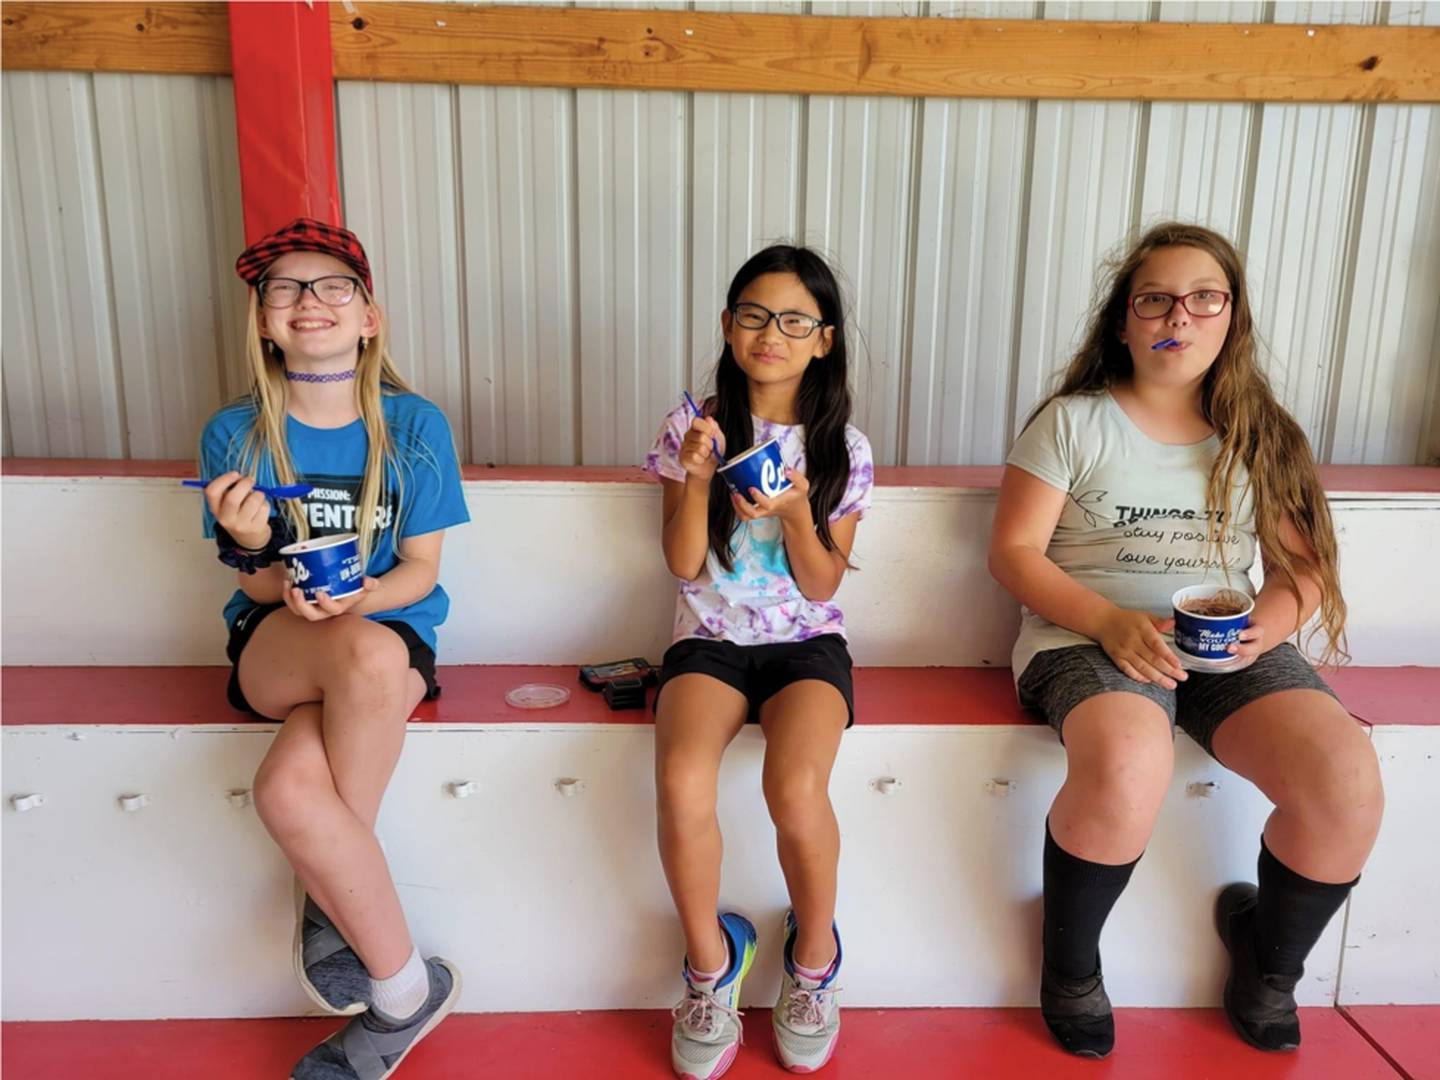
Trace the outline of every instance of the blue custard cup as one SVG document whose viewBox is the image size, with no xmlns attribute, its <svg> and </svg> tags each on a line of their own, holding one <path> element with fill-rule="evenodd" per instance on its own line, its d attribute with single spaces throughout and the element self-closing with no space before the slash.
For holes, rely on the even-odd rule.
<svg viewBox="0 0 1440 1080">
<path fill-rule="evenodd" d="M 1249 593 L 1237 588 L 1210 584 L 1190 586 L 1179 590 L 1173 595 L 1172 604 L 1175 623 L 1173 635 L 1177 649 L 1188 656 L 1204 661 L 1230 661 L 1236 659 L 1228 650 L 1229 646 L 1238 642 L 1241 631 L 1249 626 L 1255 600 Z"/>
<path fill-rule="evenodd" d="M 786 474 L 786 467 L 780 451 L 778 437 L 774 437 L 729 460 L 725 466 L 719 469 L 718 473 L 733 490 L 749 502 L 752 487 L 771 499 L 791 488 L 793 484 Z"/>
<path fill-rule="evenodd" d="M 306 602 L 317 603 L 316 594 L 322 589 L 327 591 L 331 599 L 340 599 L 362 590 L 364 569 L 360 560 L 357 534 L 347 533 L 302 541 L 285 546 L 280 551 L 293 584 L 302 589 Z"/>
</svg>

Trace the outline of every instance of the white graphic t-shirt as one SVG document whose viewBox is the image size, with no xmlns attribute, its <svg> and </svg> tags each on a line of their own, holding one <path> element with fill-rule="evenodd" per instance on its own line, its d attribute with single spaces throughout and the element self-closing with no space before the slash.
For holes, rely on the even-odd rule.
<svg viewBox="0 0 1440 1080">
<path fill-rule="evenodd" d="M 1221 446 L 1216 436 L 1188 446 L 1158 443 L 1143 433 L 1109 393 L 1071 395 L 1051 401 L 1017 440 L 1006 462 L 1065 492 L 1068 497 L 1045 554 L 1074 579 L 1122 608 L 1170 617 L 1172 596 L 1180 587 L 1208 582 L 1236 581 L 1243 587 L 1258 550 L 1247 474 L 1241 466 L 1227 515 L 1224 551 L 1217 553 L 1209 542 L 1213 525 L 1206 510 L 1205 494 L 1210 468 Z M 1054 624 L 1022 606 L 1022 625 L 1011 659 L 1016 681 L 1037 652 L 1094 642 L 1083 635 Z"/>
<path fill-rule="evenodd" d="M 792 575 L 784 545 L 780 521 L 774 517 L 739 523 L 732 537 L 733 571 L 725 571 L 712 552 L 708 552 L 705 567 L 695 581 L 680 581 L 673 640 L 688 638 L 722 639 L 744 646 L 802 641 L 825 634 L 844 635 L 843 614 L 837 604 L 806 599 Z M 845 433 L 851 461 L 849 480 L 840 501 L 828 517 L 831 522 L 870 507 L 873 484 L 873 457 L 867 438 L 848 424 Z M 679 462 L 679 449 L 693 417 L 683 404 L 668 415 L 646 457 L 644 468 L 655 476 L 684 483 L 687 475 Z M 756 446 L 775 436 L 785 463 L 803 473 L 806 469 L 803 425 L 781 425 L 751 415 Z M 718 476 L 711 482 L 723 484 Z"/>
</svg>

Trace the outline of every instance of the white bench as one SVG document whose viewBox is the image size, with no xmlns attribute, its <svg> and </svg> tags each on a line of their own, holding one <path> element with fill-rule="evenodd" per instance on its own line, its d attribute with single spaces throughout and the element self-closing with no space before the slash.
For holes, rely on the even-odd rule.
<svg viewBox="0 0 1440 1080">
<path fill-rule="evenodd" d="M 503 686 L 532 677 L 573 682 L 572 663 L 642 653 L 656 660 L 667 639 L 674 592 L 658 555 L 658 490 L 628 472 L 466 481 L 474 523 L 448 538 L 444 579 L 455 601 L 441 660 L 493 665 L 526 661 L 568 666 L 547 672 L 454 669 L 436 718 L 415 722 L 379 824 L 417 938 L 472 971 L 461 1007 L 468 1011 L 657 1007 L 671 1003 L 681 943 L 653 845 L 652 733 L 644 713 L 607 714 L 589 697 L 556 714 L 510 714 L 498 700 Z M 844 742 L 831 788 L 844 835 L 839 916 L 847 947 L 847 1001 L 856 1005 L 1022 1005 L 1034 1001 L 1042 817 L 1064 774 L 1063 752 L 1050 733 L 1014 708 L 1003 671 L 884 673 L 884 667 L 1004 668 L 1016 614 L 983 567 L 996 470 L 885 472 L 856 550 L 861 569 L 843 587 L 857 663 L 860 721 Z M 7 801 L 4 823 L 6 1019 L 292 1015 L 308 1005 L 289 976 L 288 871 L 242 796 L 274 729 L 237 716 L 222 700 L 223 670 L 130 672 L 11 671 L 5 681 L 4 797 L 41 794 L 45 803 L 22 813 Z M 167 477 L 5 476 L 4 640 L 7 664 L 135 665 L 218 662 L 228 578 L 196 535 L 197 501 Z M 1440 891 L 1430 834 L 1440 789 L 1440 727 L 1421 724 L 1435 671 L 1350 671 L 1341 696 L 1375 727 L 1391 810 L 1361 889 L 1312 954 L 1301 1002 L 1440 1002 L 1440 976 L 1418 958 L 1440 954 L 1440 916 L 1407 898 Z M 1224 965 L 1208 911 L 1220 883 L 1252 875 L 1265 800 L 1180 738 L 1175 780 L 1154 841 L 1106 934 L 1107 982 L 1118 1005 L 1208 1005 L 1217 1002 Z M 1356 658 L 1371 666 L 1440 656 L 1440 632 L 1423 599 L 1440 594 L 1427 552 L 1440 537 L 1440 493 L 1383 489 L 1372 479 L 1367 490 L 1335 494 Z M 747 1000 L 774 999 L 784 893 L 759 784 L 760 733 L 748 730 L 735 744 L 722 776 L 721 811 L 727 838 L 725 900 L 755 917 L 763 944 Z M 105 602 L 57 605 L 57 569 L 69 561 Z M 1387 581 L 1397 564 L 1416 570 L 1403 592 Z M 97 534 L 107 541 L 87 567 L 77 556 Z M 126 813 L 119 798 L 140 793 L 149 803 Z M 534 960 L 537 941 L 567 969 Z M 469 779 L 474 792 L 459 799 L 449 785 Z M 82 968 L 84 981 L 44 975 Z"/>
</svg>

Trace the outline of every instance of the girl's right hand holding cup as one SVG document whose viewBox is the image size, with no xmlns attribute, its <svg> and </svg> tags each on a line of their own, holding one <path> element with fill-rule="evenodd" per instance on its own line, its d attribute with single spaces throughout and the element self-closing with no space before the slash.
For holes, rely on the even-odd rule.
<svg viewBox="0 0 1440 1080">
<path fill-rule="evenodd" d="M 1130 678 L 1142 683 L 1154 683 L 1173 690 L 1177 680 L 1186 680 L 1187 673 L 1161 635 L 1173 627 L 1173 619 L 1156 617 L 1146 612 L 1123 609 L 1116 607 L 1103 618 L 1098 638 L 1099 644 L 1120 670 Z"/>
<path fill-rule="evenodd" d="M 204 490 L 208 506 L 217 523 L 242 547 L 253 550 L 262 549 L 271 538 L 269 501 L 261 494 L 253 490 L 256 480 L 233 470 L 214 479 Z"/>
<path fill-rule="evenodd" d="M 680 464 L 688 475 L 700 480 L 710 481 L 719 466 L 713 449 L 716 442 L 720 446 L 722 455 L 725 442 L 724 436 L 716 420 L 708 417 L 697 417 L 693 421 L 681 444 L 679 455 Z"/>
</svg>

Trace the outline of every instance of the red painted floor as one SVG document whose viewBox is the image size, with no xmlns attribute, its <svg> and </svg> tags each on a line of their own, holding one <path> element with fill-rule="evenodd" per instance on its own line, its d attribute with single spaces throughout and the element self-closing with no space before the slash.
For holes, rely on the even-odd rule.
<svg viewBox="0 0 1440 1080">
<path fill-rule="evenodd" d="M 1440 1080 L 1440 1006 L 1347 1006 L 1344 1011 L 1363 1032 L 1399 1069 L 1410 1080 Z"/>
<path fill-rule="evenodd" d="M 1293 1055 L 1267 1055 L 1241 1043 L 1218 1010 L 1121 1009 L 1117 1015 L 1117 1051 L 1104 1063 L 1068 1058 L 1054 1046 L 1034 1009 L 848 1010 L 840 1052 L 821 1075 L 834 1080 L 939 1080 L 970 1076 L 990 1080 L 1115 1080 L 1395 1080 L 1397 1073 L 1338 1011 L 1325 1008 L 1302 1009 L 1304 1046 Z M 0 1060 L 5 1080 L 281 1080 L 293 1062 L 337 1025 L 332 1021 L 285 1019 L 145 1022 L 6 1023 Z M 659 1011 L 583 1013 L 473 1014 L 452 1017 L 408 1057 L 396 1080 L 455 1080 L 472 1077 L 499 1080 L 557 1080 L 584 1077 L 606 1080 L 667 1080 L 669 1015 Z M 787 1076 L 772 1059 L 766 1009 L 751 1009 L 746 1018 L 747 1041 L 727 1079 L 746 1080 Z"/>
</svg>

